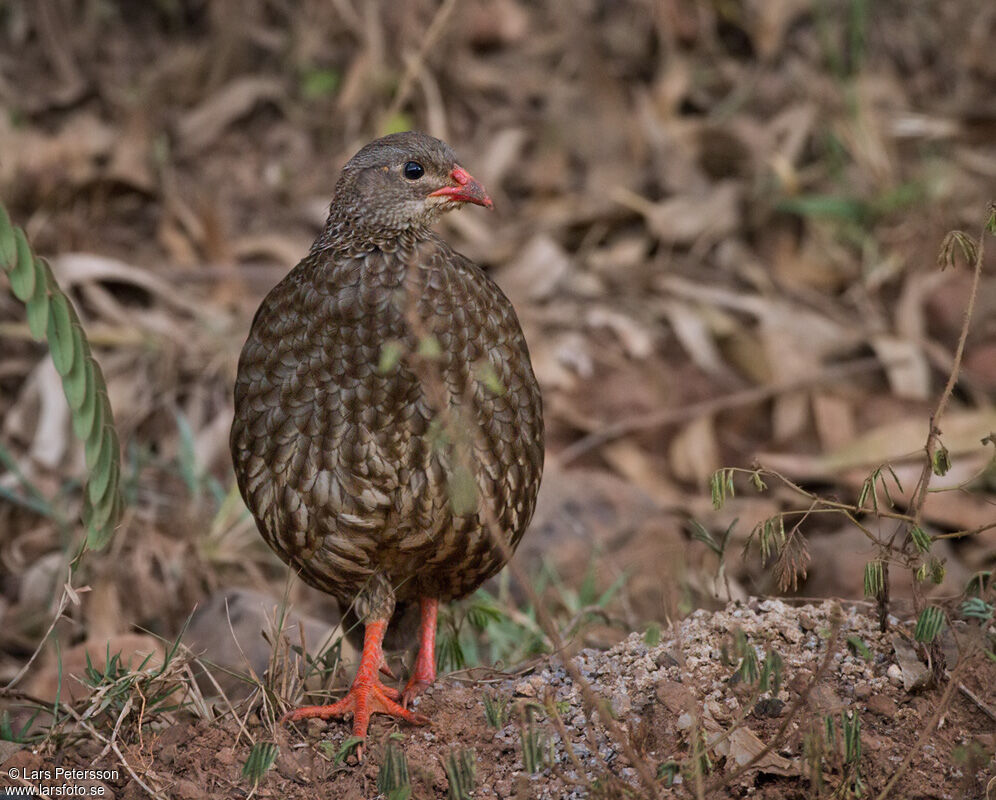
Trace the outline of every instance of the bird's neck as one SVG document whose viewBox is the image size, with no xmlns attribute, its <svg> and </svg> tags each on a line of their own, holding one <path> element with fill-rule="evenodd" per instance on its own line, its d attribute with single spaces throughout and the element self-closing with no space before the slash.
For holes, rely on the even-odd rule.
<svg viewBox="0 0 996 800">
<path fill-rule="evenodd" d="M 404 251 L 416 247 L 418 243 L 434 236 L 427 226 L 410 226 L 397 228 L 383 225 L 381 220 L 371 222 L 358 215 L 346 213 L 332 209 L 322 232 L 312 245 L 311 252 L 336 252 L 358 254 L 377 249 L 386 252 Z"/>
</svg>

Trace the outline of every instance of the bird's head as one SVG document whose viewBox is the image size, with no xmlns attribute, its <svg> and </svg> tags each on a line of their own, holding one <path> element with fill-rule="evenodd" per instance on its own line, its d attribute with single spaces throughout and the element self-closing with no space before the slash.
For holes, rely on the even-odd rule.
<svg viewBox="0 0 996 800">
<path fill-rule="evenodd" d="M 452 150 L 446 143 L 420 132 L 409 131 L 389 135 L 373 141 L 357 152 L 343 168 L 331 207 L 332 216 L 344 216 L 371 229 L 388 233 L 429 226 L 443 213 L 469 202 L 493 209 L 492 201 L 482 186 L 461 166 Z"/>
</svg>

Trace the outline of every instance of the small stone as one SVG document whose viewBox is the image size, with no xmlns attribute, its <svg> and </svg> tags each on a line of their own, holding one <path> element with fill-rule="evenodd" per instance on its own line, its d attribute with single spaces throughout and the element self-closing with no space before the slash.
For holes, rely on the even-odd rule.
<svg viewBox="0 0 996 800">
<path fill-rule="evenodd" d="M 868 683 L 862 682 L 855 685 L 853 691 L 853 696 L 858 700 L 866 700 L 871 694 L 871 687 Z"/>
<path fill-rule="evenodd" d="M 172 790 L 173 796 L 181 800 L 198 800 L 203 797 L 204 791 L 202 787 L 196 783 L 188 779 L 180 779 L 173 785 Z"/>
<path fill-rule="evenodd" d="M 309 718 L 306 722 L 306 728 L 309 738 L 313 739 L 319 737 L 328 727 L 328 723 L 326 720 L 317 718 Z"/>
<path fill-rule="evenodd" d="M 688 687 L 675 681 L 664 680 L 658 683 L 655 689 L 656 698 L 673 714 L 678 715 L 695 707 L 695 699 Z"/>
<path fill-rule="evenodd" d="M 536 697 L 536 688 L 530 681 L 522 681 L 515 686 L 514 690 L 515 696 L 528 697 Z"/>
<path fill-rule="evenodd" d="M 868 711 L 884 718 L 889 719 L 894 718 L 898 710 L 897 703 L 891 698 L 885 695 L 880 694 L 876 694 L 869 697 L 866 703 L 866 707 Z"/>
<path fill-rule="evenodd" d="M 896 686 L 901 686 L 903 681 L 902 671 L 898 664 L 892 663 L 887 670 L 887 675 L 889 682 Z"/>
<path fill-rule="evenodd" d="M 754 714 L 759 717 L 776 717 L 781 714 L 785 706 L 785 702 L 777 698 L 762 698 L 754 705 Z"/>
<path fill-rule="evenodd" d="M 670 653 L 664 650 L 662 650 L 654 655 L 654 663 L 660 668 L 679 666 L 679 661 Z"/>
</svg>

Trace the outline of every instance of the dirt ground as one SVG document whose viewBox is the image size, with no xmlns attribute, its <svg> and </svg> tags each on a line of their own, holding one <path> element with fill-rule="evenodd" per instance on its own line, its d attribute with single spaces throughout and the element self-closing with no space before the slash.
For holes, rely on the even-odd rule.
<svg viewBox="0 0 996 800">
<path fill-rule="evenodd" d="M 917 799 L 986 797 L 985 787 L 993 778 L 994 720 L 965 694 L 956 691 L 936 731 L 929 727 L 942 690 L 903 686 L 916 677 L 899 669 L 895 636 L 902 642 L 906 633 L 882 634 L 863 606 L 841 607 L 834 602 L 793 607 L 772 600 L 733 605 L 714 613 L 698 611 L 652 647 L 636 633 L 607 651 L 585 649 L 575 659 L 581 673 L 627 731 L 635 753 L 655 777 L 658 764 L 686 757 L 692 731 L 699 727 L 712 742 L 714 764 L 702 783 L 730 781 L 708 792 L 708 797 L 807 798 L 825 796 L 815 781 L 847 794 L 836 742 L 831 739 L 819 767 L 807 755 L 807 734 L 826 742 L 826 719 L 833 720 L 839 732 L 843 715 L 855 713 L 861 720 L 860 796 L 875 796 L 903 765 L 891 796 Z M 266 730 L 251 716 L 243 732 L 236 720 L 183 722 L 163 728 L 124 748 L 123 754 L 142 780 L 181 800 L 244 796 L 250 783 L 240 774 L 249 752 L 248 736 L 277 742 L 280 755 L 254 793 L 259 798 L 332 798 L 350 800 L 375 797 L 389 735 L 395 732 L 405 755 L 414 798 L 450 798 L 444 759 L 453 752 L 473 749 L 476 769 L 473 798 L 576 798 L 593 796 L 600 777 L 605 797 L 639 796 L 636 770 L 596 717 L 589 725 L 580 693 L 559 659 L 547 657 L 516 675 L 475 685 L 443 679 L 417 706 L 433 720 L 424 730 L 375 719 L 362 766 L 351 757 L 337 765 L 333 757 L 349 731 L 343 722 L 312 720 L 306 725 Z M 512 710 L 509 721 L 496 729 L 488 725 L 482 700 L 484 692 L 515 707 L 552 700 L 560 719 L 558 727 L 542 711 L 533 724 L 545 737 L 547 762 L 531 773 L 523 767 L 523 720 Z M 8 769 L 114 768 L 117 762 L 92 741 L 13 755 L 0 769 Z M 777 686 L 761 692 L 756 685 L 735 679 L 742 661 L 734 656 L 723 664 L 722 649 L 733 654 L 736 630 L 743 632 L 761 660 L 774 649 L 784 661 Z M 958 671 L 957 682 L 975 696 L 990 696 L 992 671 L 976 651 Z M 139 798 L 145 793 L 118 765 L 118 779 L 103 782 L 109 797 Z M 660 788 L 660 797 L 688 797 L 690 775 L 678 775 L 676 788 Z M 768 743 L 775 746 L 747 769 L 732 776 Z M 847 644 L 860 639 L 866 651 Z"/>
<path fill-rule="evenodd" d="M 124 517 L 109 549 L 77 559 L 84 460 L 47 347 L 31 339 L 24 311 L 0 274 L 0 684 L 0 755 L 5 768 L 102 765 L 121 773 L 105 787 L 117 797 L 142 795 L 125 762 L 163 797 L 248 796 L 242 770 L 254 741 L 275 741 L 281 750 L 254 797 L 374 797 L 391 725 L 378 721 L 365 765 L 334 765 L 343 724 L 274 731 L 252 690 L 254 672 L 281 708 L 299 701 L 303 685 L 278 683 L 273 643 L 317 645 L 341 619 L 335 604 L 292 578 L 261 540 L 235 492 L 228 447 L 235 362 L 256 306 L 319 234 L 339 167 L 365 141 L 392 130 L 419 128 L 447 140 L 496 201 L 494 213 L 472 208 L 446 218 L 440 234 L 488 270 L 517 307 L 543 393 L 548 444 L 540 507 L 516 559 L 568 643 L 566 652 L 616 710 L 642 762 L 654 772 L 673 759 L 683 766 L 673 787 L 654 777 L 661 797 L 876 797 L 907 754 L 913 755 L 888 797 L 984 797 L 994 769 L 993 567 L 996 562 L 996 482 L 990 434 L 996 429 L 996 249 L 990 236 L 974 291 L 970 252 L 941 271 L 937 256 L 949 230 L 979 237 L 996 184 L 996 9 L 990 1 L 430 0 L 176 0 L 139 4 L 84 0 L 18 0 L 0 4 L 0 199 L 72 299 L 104 372 L 122 446 Z M 476 797 L 626 796 L 643 791 L 637 769 L 600 722 L 584 724 L 580 696 L 520 584 L 506 575 L 442 616 L 440 641 L 460 644 L 464 659 L 421 702 L 434 721 L 428 730 L 400 729 L 415 798 L 447 796 L 446 758 L 455 747 L 476 750 Z M 129 670 L 179 637 L 188 648 L 167 675 L 192 706 L 152 713 L 141 691 L 92 729 L 72 719 L 101 697 L 71 678 L 119 651 Z M 523 768 L 519 713 L 497 731 L 484 723 L 485 692 L 524 708 L 550 691 L 578 764 L 544 711 L 533 710 L 554 759 L 534 775 Z M 786 663 L 778 695 L 736 725 L 751 696 L 736 680 L 738 624 L 764 659 L 773 640 Z M 895 648 L 926 602 L 944 611 L 949 682 L 907 688 L 903 680 L 939 650 Z M 916 500 L 930 415 L 955 362 L 966 309 L 975 299 L 959 372 L 938 429 L 952 467 Z M 868 563 L 887 563 L 895 630 L 879 635 L 866 597 Z M 818 664 L 831 627 L 825 598 L 839 598 L 845 615 L 834 658 L 794 717 L 788 711 Z M 860 791 L 848 768 L 840 713 L 855 710 L 861 722 Z M 738 472 L 736 495 L 714 503 L 716 469 L 764 467 L 764 491 Z M 67 705 L 50 734 L 14 743 L 34 707 L 50 708 Z M 724 783 L 754 738 L 777 744 L 760 767 Z M 346 637 L 322 688 L 348 683 L 356 650 Z M 288 605 L 295 616 L 286 640 L 271 633 L 274 609 Z M 689 772 L 696 729 L 720 739 Z M 205 664 L 245 720 L 239 727 L 201 668 Z M 907 546 L 913 517 L 929 541 L 922 552 Z M 958 661 L 951 636 L 979 651 Z M 863 506 L 847 517 L 819 501 Z M 758 552 L 766 529 L 775 554 Z"/>
</svg>

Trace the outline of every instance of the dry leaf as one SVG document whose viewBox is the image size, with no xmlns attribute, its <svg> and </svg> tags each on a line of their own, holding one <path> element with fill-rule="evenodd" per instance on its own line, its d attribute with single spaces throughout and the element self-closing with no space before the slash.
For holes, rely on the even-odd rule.
<svg viewBox="0 0 996 800">
<path fill-rule="evenodd" d="M 585 316 L 585 322 L 590 328 L 606 327 L 613 331 L 622 344 L 628 355 L 635 359 L 644 359 L 650 356 L 654 349 L 654 337 L 651 331 L 631 317 L 603 306 L 595 306 L 589 310 Z"/>
<path fill-rule="evenodd" d="M 931 670 L 921 662 L 914 649 L 905 638 L 898 633 L 894 633 L 891 639 L 897 662 L 901 669 L 904 688 L 908 693 L 924 687 L 931 681 Z"/>
<path fill-rule="evenodd" d="M 621 204 L 643 215 L 651 232 L 663 242 L 675 245 L 691 245 L 702 237 L 718 239 L 735 231 L 740 225 L 741 184 L 733 181 L 718 182 L 701 194 L 685 194 L 672 197 L 657 203 L 653 203 L 627 189 L 620 187 L 613 192 L 612 197 Z"/>
<path fill-rule="evenodd" d="M 705 415 L 693 420 L 682 427 L 671 442 L 668 451 L 668 462 L 672 472 L 677 479 L 699 486 L 706 486 L 711 476 L 721 465 L 720 453 L 715 431 L 713 416 Z"/>
<path fill-rule="evenodd" d="M 554 293 L 558 285 L 572 268 L 571 258 L 558 242 L 549 235 L 542 233 L 534 236 L 525 246 L 517 258 L 497 272 L 496 279 L 499 284 L 513 300 L 520 298 L 538 301 L 549 299 Z"/>
<path fill-rule="evenodd" d="M 876 354 L 886 367 L 886 371 L 891 389 L 897 397 L 916 400 L 924 400 L 930 396 L 930 370 L 923 349 L 914 341 L 884 334 L 872 337 L 871 344 Z"/>
<path fill-rule="evenodd" d="M 742 726 L 734 729 L 727 740 L 716 747 L 716 751 L 729 756 L 728 769 L 732 770 L 736 767 L 741 767 L 748 763 L 764 750 L 765 744 L 748 727 Z M 783 757 L 774 752 L 768 752 L 755 763 L 752 768 L 762 773 L 786 776 L 792 776 L 801 774 L 800 764 Z"/>
<path fill-rule="evenodd" d="M 178 122 L 177 130 L 183 148 L 189 153 L 201 150 L 213 143 L 227 127 L 250 112 L 261 102 L 277 102 L 286 92 L 281 81 L 269 78 L 243 77 L 234 80 L 184 115 Z"/>
</svg>

